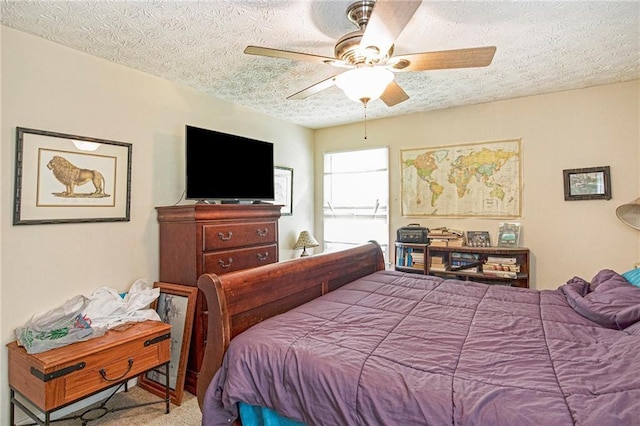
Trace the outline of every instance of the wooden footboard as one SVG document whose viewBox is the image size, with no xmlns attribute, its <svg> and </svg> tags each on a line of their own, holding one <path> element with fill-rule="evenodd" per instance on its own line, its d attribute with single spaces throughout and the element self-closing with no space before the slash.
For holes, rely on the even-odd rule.
<svg viewBox="0 0 640 426">
<path fill-rule="evenodd" d="M 379 245 L 374 241 L 351 249 L 305 257 L 222 275 L 204 274 L 198 278 L 198 287 L 205 293 L 208 309 L 208 322 L 207 341 L 202 368 L 198 375 L 197 396 L 201 407 L 205 392 L 215 373 L 222 364 L 222 360 L 232 338 L 253 325 L 273 316 L 282 313 L 338 288 L 356 279 L 384 269 L 384 259 Z"/>
</svg>

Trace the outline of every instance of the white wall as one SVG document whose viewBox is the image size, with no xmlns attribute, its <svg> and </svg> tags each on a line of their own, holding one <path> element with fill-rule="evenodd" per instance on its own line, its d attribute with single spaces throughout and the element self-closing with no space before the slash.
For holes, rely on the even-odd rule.
<svg viewBox="0 0 640 426">
<path fill-rule="evenodd" d="M 152 282 L 158 278 L 158 228 L 154 206 L 177 203 L 184 189 L 184 125 L 188 124 L 275 142 L 275 164 L 294 168 L 294 215 L 280 219 L 281 260 L 295 257 L 292 246 L 299 231 L 313 228 L 313 191 L 312 131 L 211 97 L 152 76 L 117 65 L 5 27 L 0 27 L 2 54 L 1 93 L 0 206 L 0 260 L 0 330 L 3 346 L 0 359 L 0 424 L 8 424 L 7 352 L 3 345 L 14 340 L 13 329 L 25 323 L 33 314 L 44 312 L 79 294 L 88 294 L 100 286 L 109 286 L 121 291 L 127 290 L 136 279 L 145 278 Z M 15 148 L 15 127 L 24 127 L 133 143 L 131 221 L 118 223 L 70 224 L 12 226 Z"/>
<path fill-rule="evenodd" d="M 523 150 L 523 208 L 521 244 L 531 250 L 532 269 L 531 287 L 541 289 L 554 289 L 575 275 L 590 279 L 599 269 L 608 268 L 624 272 L 640 260 L 640 233 L 619 221 L 615 214 L 616 207 L 639 197 L 640 81 L 630 82 L 430 112 L 368 122 L 368 141 L 363 140 L 364 125 L 360 123 L 316 131 L 315 150 L 316 178 L 316 238 L 322 238 L 322 153 L 330 151 L 389 145 L 390 149 L 390 241 L 394 241 L 396 229 L 409 223 L 418 222 L 430 228 L 444 226 L 466 230 L 488 230 L 495 239 L 498 220 L 423 217 L 415 218 L 402 217 L 400 207 L 400 149 L 450 145 L 521 138 Z M 611 166 L 612 200 L 564 201 L 562 170 L 604 165 Z M 355 103 L 353 108 L 362 108 Z"/>
</svg>

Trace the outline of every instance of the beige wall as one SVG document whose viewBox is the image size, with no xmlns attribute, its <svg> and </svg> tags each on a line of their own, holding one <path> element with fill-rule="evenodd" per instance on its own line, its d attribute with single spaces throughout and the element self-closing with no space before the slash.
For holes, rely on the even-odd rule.
<svg viewBox="0 0 640 426">
<path fill-rule="evenodd" d="M 2 53 L 1 82 L 2 91 L 1 106 L 2 110 L 0 159 L 1 193 L 0 331 L 3 344 L 0 359 L 0 424 L 8 424 L 8 392 L 5 344 L 14 339 L 13 328 L 25 323 L 32 315 L 52 309 L 77 294 L 89 294 L 99 286 L 110 286 L 120 291 L 127 290 L 136 279 L 145 278 L 152 282 L 158 278 L 158 228 L 154 206 L 178 203 L 184 188 L 184 125 L 188 124 L 275 142 L 275 164 L 294 168 L 294 215 L 280 219 L 281 260 L 293 257 L 292 246 L 299 231 L 313 228 L 312 185 L 312 131 L 172 84 L 164 80 L 111 63 L 5 27 L 0 27 Z M 12 226 L 15 147 L 15 130 L 18 126 L 133 143 L 131 222 Z"/>
<path fill-rule="evenodd" d="M 364 125 L 360 123 L 316 131 L 315 152 L 316 178 L 316 237 L 322 238 L 322 156 L 324 152 L 386 145 L 390 147 L 390 242 L 394 241 L 396 229 L 409 223 L 418 222 L 428 227 L 446 226 L 466 230 L 488 230 L 495 239 L 498 220 L 477 219 L 415 218 L 402 217 L 400 209 L 400 149 L 522 138 L 523 151 L 523 208 L 521 244 L 531 249 L 532 269 L 532 288 L 553 289 L 575 275 L 590 279 L 599 269 L 608 268 L 624 272 L 640 260 L 640 233 L 622 224 L 615 215 L 615 208 L 640 196 L 638 166 L 640 138 L 640 81 L 625 83 L 450 109 L 372 121 L 368 122 L 368 141 L 363 140 Z M 564 201 L 562 170 L 603 165 L 611 166 L 612 200 Z"/>
</svg>

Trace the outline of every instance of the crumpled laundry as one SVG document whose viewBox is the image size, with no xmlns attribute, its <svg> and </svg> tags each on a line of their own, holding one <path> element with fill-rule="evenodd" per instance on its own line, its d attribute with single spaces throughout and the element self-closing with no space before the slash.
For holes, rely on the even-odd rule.
<svg viewBox="0 0 640 426">
<path fill-rule="evenodd" d="M 147 320 L 155 320 L 160 321 L 160 317 L 155 310 L 148 308 L 151 303 L 159 297 L 160 288 L 154 288 L 145 281 L 140 279 L 135 282 L 125 296 L 121 297 L 116 290 L 108 287 L 101 287 L 95 290 L 90 296 L 78 295 L 66 301 L 63 305 L 42 314 L 34 316 L 23 326 L 15 330 L 17 341 L 31 354 L 43 352 L 52 349 L 103 335 L 109 329 L 128 322 L 139 322 Z"/>
</svg>

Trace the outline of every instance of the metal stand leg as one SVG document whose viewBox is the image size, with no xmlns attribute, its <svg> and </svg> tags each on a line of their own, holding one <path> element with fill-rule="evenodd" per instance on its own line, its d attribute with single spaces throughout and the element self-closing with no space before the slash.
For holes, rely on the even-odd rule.
<svg viewBox="0 0 640 426">
<path fill-rule="evenodd" d="M 15 393 L 13 389 L 10 389 L 10 424 L 11 426 L 15 426 L 15 407 L 14 403 Z"/>
<path fill-rule="evenodd" d="M 48 426 L 50 421 L 49 413 L 45 413 L 45 420 L 44 422 L 34 413 L 21 402 L 19 401 L 13 388 L 11 388 L 11 422 L 12 426 L 15 426 L 15 421 L 14 417 L 15 415 L 15 406 L 17 406 L 21 411 L 29 416 L 37 425 L 44 425 Z"/>
<path fill-rule="evenodd" d="M 128 392 L 128 380 L 125 380 L 113 386 L 114 389 L 109 396 L 100 403 L 100 405 L 90 408 L 77 415 L 73 415 L 51 420 L 51 414 L 61 408 L 60 407 L 50 412 L 41 412 L 44 416 L 44 421 L 19 401 L 13 388 L 10 388 L 10 425 L 15 426 L 15 407 L 17 407 L 31 418 L 35 423 L 24 426 L 32 426 L 36 425 L 45 426 L 49 426 L 51 423 L 56 422 L 79 419 L 82 421 L 82 425 L 85 426 L 90 422 L 99 419 L 109 413 L 162 403 L 166 405 L 165 414 L 170 414 L 170 391 L 169 378 L 170 362 L 164 363 L 165 369 L 165 398 L 149 402 L 136 404 L 123 407 L 111 408 L 105 407 L 121 388 Z M 25 398 L 21 393 L 21 398 Z"/>
</svg>

